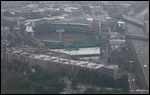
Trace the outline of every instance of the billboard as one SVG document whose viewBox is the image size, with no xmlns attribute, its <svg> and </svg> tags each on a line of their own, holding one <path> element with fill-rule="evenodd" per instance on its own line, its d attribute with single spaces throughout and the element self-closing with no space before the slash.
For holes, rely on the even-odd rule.
<svg viewBox="0 0 150 95">
<path fill-rule="evenodd" d="M 133 45 L 129 44 L 125 43 L 126 44 L 122 44 L 122 47 L 131 47 Z"/>
</svg>

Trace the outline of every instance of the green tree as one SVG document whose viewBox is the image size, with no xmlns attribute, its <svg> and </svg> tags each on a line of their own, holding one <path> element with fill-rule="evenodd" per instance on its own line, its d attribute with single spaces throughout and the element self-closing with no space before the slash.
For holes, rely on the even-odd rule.
<svg viewBox="0 0 150 95">
<path fill-rule="evenodd" d="M 39 78 L 40 74 L 36 72 L 31 72 L 28 74 L 28 78 L 32 81 L 37 81 L 41 79 Z"/>
<path fill-rule="evenodd" d="M 95 94 L 97 90 L 92 88 L 89 88 L 85 90 L 84 93 L 85 94 Z"/>
<path fill-rule="evenodd" d="M 60 91 L 62 91 L 65 86 L 65 84 L 61 82 L 59 82 L 60 74 L 59 74 L 60 72 L 59 71 L 45 70 L 44 70 L 39 67 L 33 67 L 31 68 L 36 68 L 36 72 L 30 72 L 32 71 L 26 72 L 26 70 L 30 69 L 27 63 L 17 62 L 19 61 L 9 62 L 1 60 L 2 64 L 1 81 L 2 81 L 1 88 L 2 86 L 1 92 L 5 94 L 20 94 L 24 93 L 29 94 L 47 94 L 60 93 Z M 26 73 L 26 75 L 18 74 L 15 73 L 19 71 L 21 71 L 21 72 L 25 71 Z M 11 72 L 13 70 L 16 72 Z M 7 69 L 8 71 L 4 71 Z M 16 66 L 16 70 L 15 68 Z M 8 69 L 9 67 L 9 70 Z"/>
<path fill-rule="evenodd" d="M 67 74 L 66 75 L 66 71 L 63 67 L 63 69 L 59 69 L 61 70 L 59 71 L 61 76 L 65 77 Z"/>
<path fill-rule="evenodd" d="M 62 89 L 66 86 L 62 83 L 58 83 L 60 82 L 57 80 L 53 80 L 52 87 L 55 87 L 56 89 L 56 93 L 60 93 L 58 92 L 62 91 Z"/>
<path fill-rule="evenodd" d="M 32 91 L 24 89 L 19 89 L 21 90 L 14 90 L 9 92 L 8 94 L 34 94 Z"/>
<path fill-rule="evenodd" d="M 70 85 L 74 86 L 77 86 L 78 82 L 76 78 L 73 78 L 72 80 L 72 84 Z"/>
<path fill-rule="evenodd" d="M 56 89 L 53 87 L 44 87 L 43 91 L 42 89 L 42 94 L 56 94 Z"/>
<path fill-rule="evenodd" d="M 25 89 L 29 89 L 30 87 L 31 82 L 27 79 L 22 77 L 23 76 L 15 75 L 9 75 L 6 80 L 5 83 L 6 81 L 7 90 L 12 90 Z"/>
<path fill-rule="evenodd" d="M 34 89 L 35 92 L 38 93 L 42 93 L 43 89 L 43 85 L 41 84 L 36 83 Z"/>
<path fill-rule="evenodd" d="M 127 93 L 129 93 L 129 87 L 128 76 L 129 75 L 125 74 L 123 75 L 122 76 L 122 77 L 118 79 L 118 83 L 120 88 L 125 89 L 123 90 Z"/>
</svg>

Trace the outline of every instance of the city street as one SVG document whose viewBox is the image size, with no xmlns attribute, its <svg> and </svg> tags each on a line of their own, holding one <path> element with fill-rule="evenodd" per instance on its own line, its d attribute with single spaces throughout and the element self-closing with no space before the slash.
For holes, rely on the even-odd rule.
<svg viewBox="0 0 150 95">
<path fill-rule="evenodd" d="M 109 48 L 108 46 L 109 46 L 108 40 L 109 40 L 107 33 L 107 32 L 102 31 L 102 40 L 100 48 L 101 46 L 101 58 L 104 63 L 104 64 L 108 64 Z"/>
<path fill-rule="evenodd" d="M 149 88 L 149 42 L 142 41 L 136 40 L 132 40 L 133 45 L 135 49 L 137 55 L 140 63 L 140 65 L 144 74 L 146 81 L 148 85 Z M 132 24 L 127 24 L 128 31 L 127 32 L 131 34 L 132 32 L 132 34 L 141 35 L 146 35 L 144 34 L 142 29 L 136 26 L 130 25 Z M 146 64 L 146 68 L 145 66 Z"/>
<path fill-rule="evenodd" d="M 66 87 L 64 93 L 65 94 L 71 94 L 72 92 L 71 85 L 71 81 L 67 78 L 65 76 L 64 81 L 65 84 L 66 82 Z"/>
<path fill-rule="evenodd" d="M 135 75 L 133 73 L 127 72 L 128 76 L 129 79 L 128 79 L 130 86 L 130 90 L 133 90 L 138 89 L 138 88 L 135 82 Z"/>
</svg>

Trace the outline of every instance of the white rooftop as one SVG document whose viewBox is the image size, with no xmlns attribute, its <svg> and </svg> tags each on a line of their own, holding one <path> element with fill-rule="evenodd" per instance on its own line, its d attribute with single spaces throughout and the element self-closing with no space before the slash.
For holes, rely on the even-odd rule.
<svg viewBox="0 0 150 95">
<path fill-rule="evenodd" d="M 105 66 L 105 68 L 114 69 L 118 69 L 118 65 L 107 65 L 109 66 Z"/>
<path fill-rule="evenodd" d="M 124 22 L 120 20 L 116 23 L 120 24 L 118 23 L 123 23 L 124 25 Z"/>
<path fill-rule="evenodd" d="M 9 28 L 5 26 L 1 26 L 1 30 L 9 30 Z"/>
<path fill-rule="evenodd" d="M 79 50 L 74 50 L 68 51 L 65 49 L 54 49 L 51 51 L 58 51 L 59 52 L 68 54 L 73 55 L 85 55 L 96 54 L 100 54 L 100 47 L 92 47 L 88 48 L 79 48 Z"/>
<path fill-rule="evenodd" d="M 109 40 L 110 42 L 110 44 L 118 44 L 125 43 L 125 40 L 123 39 L 113 39 Z"/>
<path fill-rule="evenodd" d="M 79 66 L 84 67 L 95 69 L 97 69 L 106 65 L 103 64 L 99 64 L 88 62 L 82 61 L 78 61 L 70 60 L 70 61 L 67 59 L 60 58 L 52 56 L 45 55 L 41 54 L 32 54 L 28 57 L 32 58 L 44 60 L 49 61 L 58 62 L 64 64 L 70 64 Z"/>
</svg>

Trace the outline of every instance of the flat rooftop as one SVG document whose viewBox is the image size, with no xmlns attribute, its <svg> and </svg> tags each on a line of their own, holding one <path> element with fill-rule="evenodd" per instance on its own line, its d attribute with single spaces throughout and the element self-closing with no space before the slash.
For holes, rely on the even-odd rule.
<svg viewBox="0 0 150 95">
<path fill-rule="evenodd" d="M 118 69 L 118 65 L 107 65 L 109 66 L 105 66 L 105 68 L 114 69 Z"/>
<path fill-rule="evenodd" d="M 97 69 L 106 65 L 102 64 L 98 64 L 90 62 L 81 61 L 77 61 L 71 60 L 69 62 L 69 59 L 65 59 L 52 56 L 45 55 L 41 54 L 32 54 L 28 57 L 32 58 L 39 59 L 47 61 L 57 62 L 61 64 L 61 63 L 64 64 L 69 64 L 78 66 L 85 67 L 93 69 Z"/>
<path fill-rule="evenodd" d="M 79 50 L 73 50 L 69 51 L 65 49 L 53 49 L 50 51 L 55 51 L 68 54 L 73 55 L 89 55 L 96 54 L 100 54 L 100 47 L 91 47 L 89 48 L 79 48 Z"/>
</svg>

